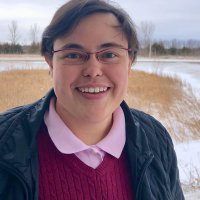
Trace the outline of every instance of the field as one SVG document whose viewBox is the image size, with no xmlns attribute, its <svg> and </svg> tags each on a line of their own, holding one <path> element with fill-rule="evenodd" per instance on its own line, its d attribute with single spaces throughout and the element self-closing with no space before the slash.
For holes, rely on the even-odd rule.
<svg viewBox="0 0 200 200">
<path fill-rule="evenodd" d="M 149 74 L 144 72 L 135 71 L 130 74 L 128 93 L 127 91 L 126 100 L 130 106 L 144 111 L 152 115 L 161 121 L 170 133 L 176 146 L 195 141 L 200 141 L 200 101 L 196 99 L 192 92 L 192 90 L 189 86 L 174 78 L 161 76 L 153 74 Z M 0 72 L 0 81 L 1 87 L 0 100 L 0 112 L 13 107 L 33 102 L 44 95 L 52 86 L 52 82 L 47 70 L 18 70 L 14 71 Z M 200 188 L 200 169 L 192 164 L 189 166 L 190 170 L 189 175 L 183 175 L 189 177 L 183 177 L 184 182 L 182 182 L 185 191 L 194 191 Z M 187 170 L 188 163 L 184 164 L 180 158 L 181 173 Z M 180 155 L 184 160 L 183 150 L 181 149 Z"/>
<path fill-rule="evenodd" d="M 200 120 L 199 116 L 200 110 L 200 102 L 195 98 L 188 85 L 187 87 L 187 91 L 184 89 L 186 86 L 181 82 L 174 78 L 160 76 L 143 72 L 134 71 L 130 75 L 128 92 L 126 98 L 126 100 L 130 106 L 144 111 L 160 119 L 177 142 L 181 142 L 200 138 Z M 0 100 L 0 112 L 13 107 L 29 103 L 36 100 L 44 95 L 52 86 L 52 82 L 47 70 L 18 70 L 14 71 L 0 72 L 0 83 L 1 87 Z M 178 128 L 179 132 L 176 132 Z"/>
</svg>

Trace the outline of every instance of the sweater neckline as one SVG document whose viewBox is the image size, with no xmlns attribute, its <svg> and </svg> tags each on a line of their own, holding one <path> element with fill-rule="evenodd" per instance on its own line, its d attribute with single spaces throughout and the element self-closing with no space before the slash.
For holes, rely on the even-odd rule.
<svg viewBox="0 0 200 200">
<path fill-rule="evenodd" d="M 51 139 L 49 135 L 46 127 L 44 123 L 40 130 L 41 133 L 37 135 L 40 137 L 45 138 L 46 142 L 50 145 L 51 150 L 50 151 L 59 157 L 60 157 L 67 163 L 67 167 L 68 167 L 73 170 L 76 169 L 76 171 L 84 174 L 87 176 L 92 177 L 99 176 L 97 175 L 103 176 L 113 170 L 114 167 L 120 159 L 124 159 L 125 155 L 124 151 L 122 151 L 122 153 L 120 157 L 118 159 L 111 155 L 107 153 L 105 155 L 103 160 L 97 168 L 95 168 L 95 169 L 89 166 L 82 161 L 74 154 L 64 154 L 59 151 L 54 144 Z M 123 160 L 121 161 L 124 162 Z"/>
<path fill-rule="evenodd" d="M 67 154 L 69 155 L 64 154 L 62 155 L 69 165 L 68 166 L 72 169 L 76 168 L 79 172 L 84 174 L 90 177 L 97 175 L 103 176 L 107 173 L 108 173 L 113 170 L 113 169 L 115 165 L 118 161 L 118 159 L 107 153 L 106 153 L 103 160 L 100 165 L 96 168 L 95 169 L 89 166 L 79 159 L 76 155 L 72 154 Z"/>
</svg>

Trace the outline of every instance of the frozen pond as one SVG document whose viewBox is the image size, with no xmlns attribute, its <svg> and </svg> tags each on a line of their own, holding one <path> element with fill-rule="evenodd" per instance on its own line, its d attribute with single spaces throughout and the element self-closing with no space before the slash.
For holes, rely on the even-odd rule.
<svg viewBox="0 0 200 200">
<path fill-rule="evenodd" d="M 175 76 L 188 83 L 192 86 L 194 94 L 196 95 L 199 100 L 200 98 L 200 60 L 185 60 L 155 59 L 156 60 L 150 59 L 141 59 L 139 58 L 136 63 L 136 64 L 133 65 L 132 69 L 139 70 L 151 73 L 155 73 L 159 74 Z M 48 69 L 48 67 L 43 58 L 38 58 L 40 59 L 28 60 L 24 59 L 16 60 L 12 59 L 10 60 L 6 60 L 4 59 L 0 60 L 0 71 L 18 69 Z"/>
<path fill-rule="evenodd" d="M 17 69 L 48 69 L 48 65 L 42 60 L 34 60 L 36 61 L 28 60 L 25 61 L 21 60 L 13 60 L 11 61 L 0 61 L 0 71 L 3 71 Z"/>
</svg>

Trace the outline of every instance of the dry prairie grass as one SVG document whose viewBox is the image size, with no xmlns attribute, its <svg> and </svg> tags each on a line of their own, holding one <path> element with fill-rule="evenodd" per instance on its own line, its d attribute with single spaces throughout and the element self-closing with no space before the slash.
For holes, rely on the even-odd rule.
<svg viewBox="0 0 200 200">
<path fill-rule="evenodd" d="M 0 83 L 1 87 L 0 91 L 0 112 L 10 108 L 30 103 L 34 101 L 43 96 L 48 90 L 51 86 L 51 80 L 48 74 L 48 70 L 12 70 L 14 71 L 9 71 L 1 72 L 0 75 Z"/>
<path fill-rule="evenodd" d="M 191 88 L 175 78 L 159 76 L 155 74 L 148 74 L 144 72 L 139 72 L 135 71 L 130 74 L 128 93 L 126 99 L 130 106 L 141 110 L 152 115 L 158 119 L 161 120 L 164 125 L 171 134 L 174 139 L 178 142 L 200 139 L 200 101 L 198 101 L 192 92 Z"/>
<path fill-rule="evenodd" d="M 200 103 L 194 96 L 190 90 L 184 91 L 185 86 L 179 81 L 176 78 L 164 77 L 153 74 L 149 74 L 142 72 L 135 71 L 130 74 L 128 93 L 127 93 L 126 100 L 130 106 L 144 111 L 152 115 L 161 120 L 173 137 L 178 142 L 182 142 L 182 141 L 200 138 Z M 52 86 L 51 79 L 48 74 L 48 70 L 18 70 L 14 71 L 0 72 L 0 83 L 1 87 L 0 98 L 0 112 L 9 108 L 33 102 L 44 95 Z"/>
</svg>

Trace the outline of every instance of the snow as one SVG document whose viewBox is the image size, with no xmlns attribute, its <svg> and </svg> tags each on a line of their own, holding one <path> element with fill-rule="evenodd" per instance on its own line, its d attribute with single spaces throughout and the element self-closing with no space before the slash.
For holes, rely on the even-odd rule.
<svg viewBox="0 0 200 200">
<path fill-rule="evenodd" d="M 163 75 L 167 75 L 178 78 L 184 82 L 192 86 L 193 93 L 194 93 L 196 97 L 200 100 L 200 60 L 187 60 L 169 59 L 165 60 L 161 59 L 145 59 L 138 59 L 138 60 L 135 65 L 133 65 L 132 69 L 137 70 L 141 70 L 150 73 L 154 73 Z"/>
<path fill-rule="evenodd" d="M 175 149 L 177 156 L 179 171 L 180 179 L 183 186 L 185 197 L 186 200 L 199 200 L 200 198 L 200 140 L 194 140 L 196 141 L 184 142 L 186 143 L 175 144 Z"/>
<path fill-rule="evenodd" d="M 200 200 L 200 191 L 198 190 L 194 191 L 191 191 L 187 193 L 185 193 L 185 200 Z"/>
<path fill-rule="evenodd" d="M 32 61 L 34 60 L 28 61 L 30 60 L 12 60 L 8 61 L 4 60 L 0 60 L 0 72 L 3 71 L 5 71 L 17 69 L 48 69 L 48 65 L 43 61 L 37 60 Z"/>
<path fill-rule="evenodd" d="M 200 180 L 200 140 L 196 140 L 194 141 L 186 142 L 178 144 L 175 144 L 175 150 L 177 155 L 179 170 L 181 182 L 185 185 L 189 185 L 193 187 L 194 188 L 200 187 L 200 182 L 197 182 L 197 180 Z"/>
</svg>

